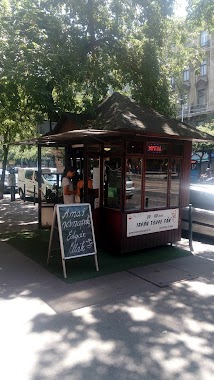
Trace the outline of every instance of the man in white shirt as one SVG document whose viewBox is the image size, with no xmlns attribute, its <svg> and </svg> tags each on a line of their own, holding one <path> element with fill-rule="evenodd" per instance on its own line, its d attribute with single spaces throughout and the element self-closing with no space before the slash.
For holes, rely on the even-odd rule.
<svg viewBox="0 0 214 380">
<path fill-rule="evenodd" d="M 64 175 L 62 181 L 63 198 L 64 204 L 70 204 L 75 203 L 75 196 L 76 192 L 74 189 L 72 179 L 75 175 L 75 171 L 73 167 L 71 167 L 64 170 Z"/>
</svg>

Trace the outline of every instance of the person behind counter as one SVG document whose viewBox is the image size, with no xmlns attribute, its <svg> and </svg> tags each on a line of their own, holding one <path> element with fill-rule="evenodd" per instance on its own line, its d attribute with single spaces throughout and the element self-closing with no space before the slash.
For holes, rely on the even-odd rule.
<svg viewBox="0 0 214 380">
<path fill-rule="evenodd" d="M 82 175 L 77 183 L 77 186 L 75 198 L 75 202 L 77 203 L 81 203 L 83 200 L 83 196 L 84 184 L 83 177 Z M 88 179 L 88 199 L 89 197 L 90 192 L 93 192 L 93 183 L 91 179 Z M 90 200 L 89 203 L 91 203 Z"/>
<path fill-rule="evenodd" d="M 62 185 L 63 193 L 63 198 L 64 204 L 70 204 L 75 203 L 75 198 L 76 190 L 74 190 L 74 186 L 72 180 L 72 179 L 75 175 L 75 171 L 73 167 L 69 167 L 71 168 L 66 168 L 63 173 Z"/>
</svg>

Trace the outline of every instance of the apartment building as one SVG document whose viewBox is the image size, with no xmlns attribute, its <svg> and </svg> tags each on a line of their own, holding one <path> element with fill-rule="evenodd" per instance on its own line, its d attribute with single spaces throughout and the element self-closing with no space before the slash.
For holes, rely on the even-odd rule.
<svg viewBox="0 0 214 380">
<path fill-rule="evenodd" d="M 196 127 L 210 121 L 210 120 L 214 119 L 214 33 L 210 34 L 206 31 L 202 31 L 198 38 L 197 44 L 199 44 L 202 50 L 203 56 L 202 62 L 198 62 L 197 68 L 191 64 L 183 70 L 182 87 L 182 93 L 184 94 L 178 117 L 190 125 Z"/>
</svg>

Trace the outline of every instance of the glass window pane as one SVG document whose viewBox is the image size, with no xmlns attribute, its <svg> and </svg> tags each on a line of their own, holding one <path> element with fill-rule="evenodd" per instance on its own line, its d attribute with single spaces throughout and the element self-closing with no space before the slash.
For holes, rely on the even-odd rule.
<svg viewBox="0 0 214 380">
<path fill-rule="evenodd" d="M 202 62 L 200 68 L 200 76 L 206 76 L 207 72 L 207 64 L 206 60 Z"/>
<path fill-rule="evenodd" d="M 171 207 L 175 206 L 179 206 L 180 192 L 180 178 L 181 164 L 181 160 L 177 159 L 178 160 L 173 160 L 172 165 L 172 170 L 170 186 L 170 205 Z"/>
<path fill-rule="evenodd" d="M 130 154 L 143 154 L 144 148 L 143 150 L 144 146 L 144 143 L 142 142 L 128 142 L 127 145 L 127 153 Z"/>
<path fill-rule="evenodd" d="M 126 169 L 126 200 L 125 209 L 128 210 L 137 210 L 141 209 L 142 187 L 142 160 L 140 157 L 132 156 L 134 157 L 129 157 L 126 162 L 127 162 Z"/>
<path fill-rule="evenodd" d="M 167 190 L 168 168 L 168 160 L 158 159 L 146 159 L 146 167 L 145 190 L 145 208 L 158 208 L 167 206 Z"/>
<path fill-rule="evenodd" d="M 182 156 L 183 154 L 183 145 L 181 144 L 172 144 L 172 152 L 173 156 Z"/>
<path fill-rule="evenodd" d="M 106 155 L 113 154 L 120 154 L 122 151 L 122 144 L 120 143 L 115 143 L 115 144 L 111 142 L 105 142 L 104 147 L 104 154 L 108 154 Z"/>
<path fill-rule="evenodd" d="M 87 148 L 88 152 L 92 152 L 96 153 L 101 151 L 101 145 L 99 144 L 89 144 Z"/>
<path fill-rule="evenodd" d="M 209 36 L 207 31 L 202 31 L 201 34 L 201 46 L 206 46 L 207 45 Z"/>
<path fill-rule="evenodd" d="M 105 161 L 104 174 L 104 206 L 117 209 L 120 208 L 121 192 L 121 158 L 111 157 L 110 157 Z"/>
<path fill-rule="evenodd" d="M 92 198 L 93 200 L 93 207 L 95 208 L 99 208 L 100 206 L 100 160 L 95 158 L 90 158 L 90 177 L 92 181 L 93 192 L 92 190 L 88 191 L 88 200 L 89 198 L 90 202 L 88 202 L 92 204 Z"/>
<path fill-rule="evenodd" d="M 28 179 L 32 180 L 33 176 L 33 171 L 31 170 L 27 170 L 25 173 L 25 178 Z"/>
<path fill-rule="evenodd" d="M 183 71 L 183 80 L 185 81 L 189 81 L 189 69 L 187 69 Z"/>
</svg>

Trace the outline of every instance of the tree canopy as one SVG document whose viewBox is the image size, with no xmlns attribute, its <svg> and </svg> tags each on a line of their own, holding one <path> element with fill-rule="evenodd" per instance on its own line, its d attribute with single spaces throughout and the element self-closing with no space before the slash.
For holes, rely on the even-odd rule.
<svg viewBox="0 0 214 380">
<path fill-rule="evenodd" d="M 195 27 L 196 25 L 206 30 L 210 30 L 210 31 L 214 30 L 214 4 L 213 0 L 189 0 L 188 3 L 188 19 L 192 21 L 194 23 Z"/>
<path fill-rule="evenodd" d="M 107 0 L 0 0 L 0 133 L 3 144 L 25 137 L 30 133 L 35 133 L 35 125 L 40 120 L 47 119 L 56 121 L 60 113 L 65 111 L 76 112 L 88 111 L 112 90 L 128 91 L 133 98 L 155 108 L 159 112 L 169 115 L 173 114 L 173 107 L 169 98 L 169 84 L 163 64 L 164 60 L 163 51 L 166 25 L 168 18 L 172 13 L 174 0 Z M 4 145 L 4 158 L 3 169 L 6 164 L 8 152 L 8 146 Z"/>
<path fill-rule="evenodd" d="M 139 80 L 145 79 L 140 90 L 146 93 L 141 97 L 158 108 L 160 103 L 153 99 L 160 97 L 161 90 L 152 92 L 147 96 L 151 84 L 146 82 L 147 77 L 155 78 L 154 83 L 158 83 L 158 87 L 166 90 L 159 62 L 159 50 L 162 45 L 166 19 L 172 10 L 173 0 L 161 1 L 136 0 L 132 1 L 126 0 L 76 0 L 72 1 L 62 0 L 47 0 L 43 1 L 33 0 L 1 0 L 1 7 L 4 11 L 2 18 L 5 43 L 2 59 L 4 70 L 13 80 L 21 85 L 29 105 L 36 111 L 53 120 L 61 110 L 80 111 L 88 108 L 105 96 L 110 88 L 122 90 L 128 81 L 130 87 L 133 91 L 133 96 L 139 97 L 139 92 L 136 88 L 139 84 Z M 154 64 L 148 65 L 148 59 L 154 59 Z M 137 63 L 132 71 L 133 60 Z M 164 111 L 162 104 L 159 111 Z M 167 99 L 162 103 L 166 104 Z"/>
</svg>

